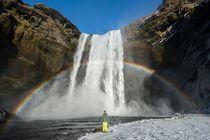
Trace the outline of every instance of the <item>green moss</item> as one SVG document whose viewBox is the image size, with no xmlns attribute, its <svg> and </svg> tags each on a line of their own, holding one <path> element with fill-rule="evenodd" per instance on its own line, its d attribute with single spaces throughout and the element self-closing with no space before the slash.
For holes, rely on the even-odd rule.
<svg viewBox="0 0 210 140">
<path fill-rule="evenodd" d="M 35 46 L 39 46 L 42 45 L 40 40 L 41 39 L 35 36 L 33 36 L 32 40 L 29 42 L 33 42 L 31 43 L 35 45 Z"/>
<path fill-rule="evenodd" d="M 1 14 L 0 17 L 0 22 L 2 26 L 2 29 L 4 33 L 9 34 L 11 27 L 12 26 L 10 21 L 7 15 L 3 14 Z"/>
<path fill-rule="evenodd" d="M 162 63 L 163 56 L 165 48 L 165 46 L 164 45 L 160 45 L 154 48 L 153 49 L 152 53 L 153 51 L 153 57 L 156 62 L 158 65 Z"/>
<path fill-rule="evenodd" d="M 178 17 L 176 13 L 173 12 L 169 14 L 168 17 L 167 17 L 169 22 L 173 22 L 179 19 L 178 18 Z"/>
<path fill-rule="evenodd" d="M 12 8 L 12 10 L 10 12 L 11 14 L 16 15 L 17 11 L 17 9 L 16 8 Z"/>
</svg>

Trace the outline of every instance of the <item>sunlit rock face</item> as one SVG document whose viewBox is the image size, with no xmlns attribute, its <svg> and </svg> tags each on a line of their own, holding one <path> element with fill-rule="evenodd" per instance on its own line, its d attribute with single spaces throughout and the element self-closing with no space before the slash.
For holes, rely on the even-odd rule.
<svg viewBox="0 0 210 140">
<path fill-rule="evenodd" d="M 32 7 L 23 3 L 19 0 L 1 0 L 0 3 L 0 72 L 0 103 L 6 102 L 2 97 L 13 95 L 17 95 L 17 93 L 22 93 L 27 90 L 39 83 L 55 75 L 55 74 L 71 65 L 73 60 L 73 55 L 76 49 L 76 47 L 80 33 L 78 29 L 69 21 L 58 12 L 41 4 L 36 5 Z M 7 103 L 9 102 L 7 99 Z"/>
<path fill-rule="evenodd" d="M 182 1 L 170 0 L 166 0 L 159 8 L 157 12 L 148 17 L 142 19 L 142 20 L 135 22 L 124 28 L 125 49 L 130 50 L 133 56 L 127 54 L 125 59 L 128 61 L 132 61 L 155 69 L 155 73 L 167 79 L 177 86 L 185 95 L 189 100 L 194 103 L 197 109 L 203 112 L 209 112 L 210 89 L 209 85 L 210 69 L 210 34 L 209 30 L 210 26 L 210 1 L 188 0 Z M 139 56 L 148 61 L 140 61 Z M 154 91 L 158 89 L 155 87 L 151 93 L 156 94 Z"/>
</svg>

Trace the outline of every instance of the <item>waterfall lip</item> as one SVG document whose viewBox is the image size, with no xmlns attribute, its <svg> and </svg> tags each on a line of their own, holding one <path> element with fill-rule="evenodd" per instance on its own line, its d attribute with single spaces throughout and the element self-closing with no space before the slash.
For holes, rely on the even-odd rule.
<svg viewBox="0 0 210 140">
<path fill-rule="evenodd" d="M 115 29 L 117 30 L 112 30 L 107 32 L 103 34 L 88 34 L 91 36 L 105 36 L 111 34 L 113 32 L 120 32 L 121 34 L 121 29 Z M 83 33 L 86 34 L 88 33 Z"/>
</svg>

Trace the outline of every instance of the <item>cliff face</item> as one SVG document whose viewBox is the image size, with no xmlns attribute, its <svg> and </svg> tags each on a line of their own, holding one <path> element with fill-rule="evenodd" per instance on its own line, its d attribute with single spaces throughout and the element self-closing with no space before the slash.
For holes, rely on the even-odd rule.
<svg viewBox="0 0 210 140">
<path fill-rule="evenodd" d="M 80 33 L 80 31 L 69 21 L 65 18 L 58 12 L 41 4 L 35 5 L 33 8 L 23 3 L 19 0 L 1 0 L 0 3 L 0 103 L 4 102 L 2 97 L 13 95 L 17 95 L 18 93 L 22 93 L 27 90 L 39 83 L 55 75 L 55 74 L 71 65 L 73 61 L 73 54 L 75 50 Z"/>
<path fill-rule="evenodd" d="M 197 109 L 203 112 L 210 112 L 210 37 L 210 1 L 208 0 L 203 1 L 197 0 L 164 0 L 162 6 L 161 4 L 157 12 L 150 16 L 131 24 L 123 29 L 124 36 L 126 40 L 125 43 L 125 50 L 130 50 L 125 52 L 126 60 L 145 65 L 148 67 L 155 69 L 155 73 L 167 79 L 176 85 L 181 92 L 185 93 L 186 97 L 196 104 Z M 158 93 L 158 85 L 156 88 L 153 87 L 152 95 Z M 152 83 L 157 85 L 159 83 Z M 144 59 L 138 59 L 142 57 Z M 149 81 L 145 81 L 146 84 Z"/>
</svg>

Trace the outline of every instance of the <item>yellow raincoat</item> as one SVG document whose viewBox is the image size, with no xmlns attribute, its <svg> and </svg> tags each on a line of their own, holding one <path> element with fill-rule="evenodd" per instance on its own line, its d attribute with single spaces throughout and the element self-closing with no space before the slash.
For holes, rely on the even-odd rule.
<svg viewBox="0 0 210 140">
<path fill-rule="evenodd" d="M 104 111 L 102 115 L 102 132 L 107 133 L 108 131 L 108 123 L 106 111 Z"/>
</svg>

